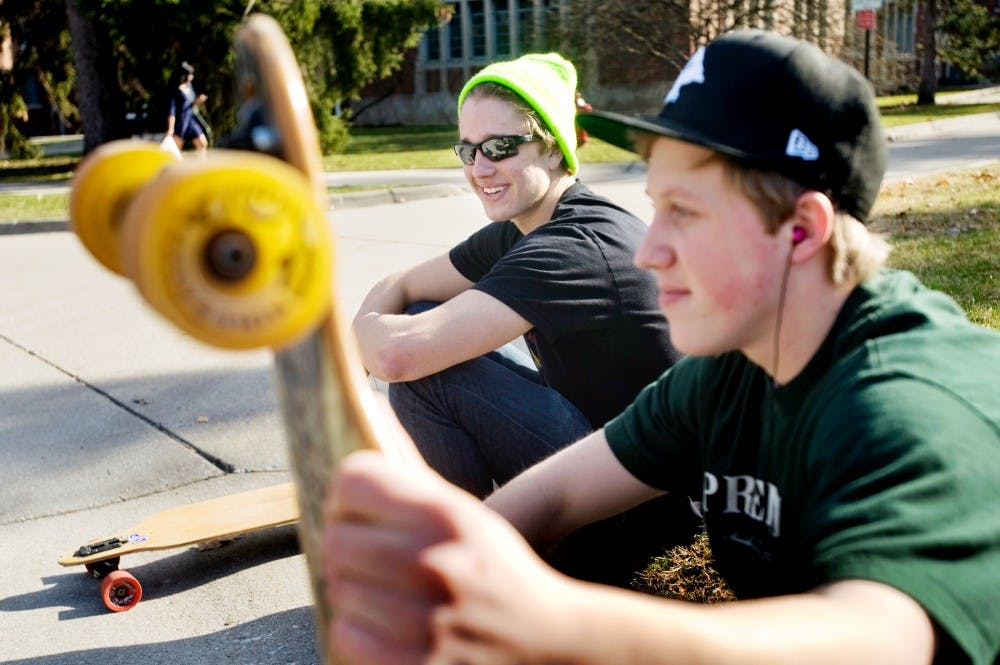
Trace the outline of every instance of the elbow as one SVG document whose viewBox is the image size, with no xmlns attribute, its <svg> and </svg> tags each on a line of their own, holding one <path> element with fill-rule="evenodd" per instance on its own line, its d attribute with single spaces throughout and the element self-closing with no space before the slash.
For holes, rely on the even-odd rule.
<svg viewBox="0 0 1000 665">
<path fill-rule="evenodd" d="M 414 360 L 417 355 L 404 343 L 394 342 L 383 345 L 373 353 L 368 371 L 377 378 L 389 383 L 401 382 L 421 378 L 416 371 Z"/>
</svg>

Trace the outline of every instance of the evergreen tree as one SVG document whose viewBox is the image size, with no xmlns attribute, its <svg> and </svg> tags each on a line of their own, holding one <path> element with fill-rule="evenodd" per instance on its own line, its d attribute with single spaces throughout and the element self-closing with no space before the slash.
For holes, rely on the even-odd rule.
<svg viewBox="0 0 1000 665">
<path fill-rule="evenodd" d="M 952 0 L 938 23 L 944 37 L 937 50 L 942 59 L 958 67 L 969 76 L 984 76 L 988 78 L 996 78 L 1000 73 L 1000 12 L 990 11 L 987 7 L 972 0 Z"/>
<path fill-rule="evenodd" d="M 435 23 L 442 4 L 440 0 L 66 0 L 64 4 L 46 0 L 0 0 L 0 26 L 32 25 L 31 42 L 37 50 L 35 65 L 19 56 L 15 70 L 33 66 L 46 73 L 55 95 L 76 76 L 76 108 L 60 101 L 58 108 L 74 119 L 78 107 L 87 150 L 129 133 L 124 114 L 129 110 L 146 117 L 146 131 L 163 132 L 172 77 L 182 60 L 196 67 L 195 89 L 208 95 L 207 114 L 213 127 L 224 133 L 235 123 L 232 36 L 242 19 L 251 12 L 269 13 L 283 26 L 302 68 L 324 150 L 333 152 L 346 141 L 345 120 L 334 113 L 341 103 L 357 98 L 364 86 L 398 69 L 406 49 L 416 44 L 422 32 Z M 4 119 L 23 117 L 18 91 L 24 78 L 14 74 L 3 79 L 0 96 Z M 17 137 L 17 120 L 0 127 L 0 136 Z M 62 37 L 37 37 L 38 24 Z"/>
<path fill-rule="evenodd" d="M 43 0 L 0 0 L 0 39 L 9 38 L 14 55 L 11 70 L 0 70 L 0 152 L 5 152 L 14 158 L 36 157 L 37 150 L 28 140 L 23 130 L 28 118 L 28 103 L 23 96 L 28 85 L 32 85 L 55 112 L 64 126 L 73 127 L 78 120 L 76 110 L 70 99 L 74 83 L 74 71 L 71 61 L 65 11 L 59 3 Z"/>
</svg>

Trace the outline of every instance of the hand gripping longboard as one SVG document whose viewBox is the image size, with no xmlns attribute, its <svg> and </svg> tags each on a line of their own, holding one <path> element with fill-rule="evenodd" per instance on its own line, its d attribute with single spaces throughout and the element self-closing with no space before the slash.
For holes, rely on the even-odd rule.
<svg viewBox="0 0 1000 665">
<path fill-rule="evenodd" d="M 321 540 L 323 499 L 330 472 L 344 455 L 359 448 L 374 448 L 392 434 L 377 415 L 379 409 L 337 305 L 332 282 L 333 246 L 326 220 L 318 139 L 303 80 L 289 43 L 273 18 L 254 14 L 235 34 L 237 88 L 241 101 L 238 130 L 224 143 L 241 154 L 211 150 L 206 158 L 165 165 L 144 184 L 129 191 L 128 203 L 106 206 L 122 216 L 116 244 L 121 272 L 133 280 L 153 308 L 191 335 L 208 343 L 228 348 L 247 348 L 262 345 L 273 347 L 280 405 L 285 424 L 300 513 L 299 535 L 310 573 L 321 652 L 328 655 L 325 630 L 330 616 L 322 592 Z M 87 237 L 85 212 L 73 224 L 82 239 Z M 80 180 L 73 187 L 83 193 L 87 183 Z M 103 226 L 118 229 L 118 220 Z"/>
</svg>

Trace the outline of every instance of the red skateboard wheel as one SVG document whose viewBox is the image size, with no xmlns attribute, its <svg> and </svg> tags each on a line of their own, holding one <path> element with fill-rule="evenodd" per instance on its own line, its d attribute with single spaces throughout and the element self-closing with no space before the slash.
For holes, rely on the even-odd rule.
<svg viewBox="0 0 1000 665">
<path fill-rule="evenodd" d="M 130 610 L 142 599 L 142 588 L 137 579 L 126 571 L 118 570 L 112 572 L 105 577 L 101 584 L 101 591 L 102 599 L 107 608 L 114 612 L 120 612 Z"/>
</svg>

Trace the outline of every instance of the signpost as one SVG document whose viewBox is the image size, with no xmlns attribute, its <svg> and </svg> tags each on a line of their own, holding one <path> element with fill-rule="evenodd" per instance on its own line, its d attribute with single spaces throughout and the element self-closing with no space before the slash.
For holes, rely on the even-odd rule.
<svg viewBox="0 0 1000 665">
<path fill-rule="evenodd" d="M 868 9 L 859 11 L 856 14 L 856 27 L 861 30 L 869 31 L 873 29 L 875 24 L 875 10 Z"/>
<path fill-rule="evenodd" d="M 875 26 L 876 11 L 881 9 L 883 4 L 883 0 L 851 0 L 851 10 L 855 12 L 857 29 L 865 31 L 864 73 L 867 79 L 869 75 L 871 32 Z"/>
</svg>

